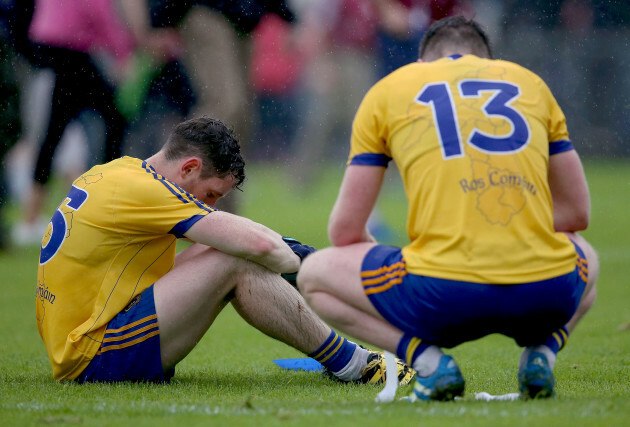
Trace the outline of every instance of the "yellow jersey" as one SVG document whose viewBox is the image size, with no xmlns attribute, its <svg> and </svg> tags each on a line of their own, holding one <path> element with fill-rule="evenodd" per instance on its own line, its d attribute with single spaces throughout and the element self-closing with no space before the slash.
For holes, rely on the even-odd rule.
<svg viewBox="0 0 630 427">
<path fill-rule="evenodd" d="M 552 200 L 547 179 L 549 156 L 573 148 L 569 138 L 564 115 L 545 83 L 531 71 L 511 62 L 457 55 L 432 62 L 410 64 L 390 74 L 373 86 L 362 101 L 353 123 L 349 164 L 385 166 L 392 158 L 400 171 L 408 202 L 407 230 L 410 242 L 402 251 L 409 273 L 447 279 L 494 284 L 511 284 L 542 280 L 568 273 L 575 268 L 576 255 L 572 244 L 564 234 L 554 232 Z"/>
<path fill-rule="evenodd" d="M 173 267 L 176 253 L 176 241 L 197 221 L 214 210 L 157 173 L 150 165 L 139 159 L 124 157 L 106 164 L 96 166 L 75 180 L 69 193 L 54 214 L 42 241 L 36 296 L 36 315 L 38 329 L 46 347 L 53 369 L 53 377 L 59 380 L 76 378 L 99 350 L 107 323 L 127 306 L 134 297 L 144 291 Z"/>
</svg>

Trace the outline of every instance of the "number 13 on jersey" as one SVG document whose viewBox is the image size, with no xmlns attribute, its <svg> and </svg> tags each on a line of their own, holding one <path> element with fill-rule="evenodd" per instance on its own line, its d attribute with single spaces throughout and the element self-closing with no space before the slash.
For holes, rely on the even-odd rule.
<svg viewBox="0 0 630 427">
<path fill-rule="evenodd" d="M 503 81 L 471 79 L 459 82 L 458 86 L 459 96 L 463 98 L 478 98 L 485 92 L 491 92 L 488 100 L 481 108 L 481 113 L 487 118 L 500 118 L 507 121 L 511 126 L 511 132 L 506 135 L 493 135 L 476 128 L 471 131 L 467 143 L 482 152 L 489 154 L 513 154 L 525 148 L 530 141 L 530 131 L 527 121 L 521 113 L 510 105 L 520 96 L 520 88 L 515 84 Z M 438 82 L 425 85 L 415 98 L 417 103 L 431 107 L 438 138 L 442 152 L 442 156 L 445 160 L 462 157 L 464 152 L 458 117 L 452 92 L 447 82 Z"/>
</svg>

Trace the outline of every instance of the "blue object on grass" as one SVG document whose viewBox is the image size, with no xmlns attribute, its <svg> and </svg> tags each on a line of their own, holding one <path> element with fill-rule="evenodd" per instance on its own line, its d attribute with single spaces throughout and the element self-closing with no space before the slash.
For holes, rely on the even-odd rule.
<svg viewBox="0 0 630 427">
<path fill-rule="evenodd" d="M 282 368 L 285 369 L 299 371 L 297 370 L 312 371 L 319 371 L 323 370 L 323 366 L 318 362 L 311 358 L 296 358 L 294 359 L 275 359 L 272 361 Z"/>
</svg>

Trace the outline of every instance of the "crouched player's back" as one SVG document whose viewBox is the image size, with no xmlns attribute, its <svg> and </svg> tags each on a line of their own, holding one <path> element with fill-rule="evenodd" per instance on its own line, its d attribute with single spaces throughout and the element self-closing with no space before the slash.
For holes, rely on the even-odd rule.
<svg viewBox="0 0 630 427">
<path fill-rule="evenodd" d="M 549 155 L 571 148 L 563 114 L 544 82 L 530 71 L 510 62 L 480 58 L 473 55 L 455 55 L 432 62 L 411 64 L 393 73 L 378 83 L 366 96 L 355 118 L 350 163 L 366 155 L 381 155 L 392 157 L 400 170 L 409 202 L 408 229 L 411 243 L 402 250 L 410 273 L 449 279 L 484 283 L 507 284 L 541 280 L 568 273 L 575 267 L 575 251 L 567 236 L 554 232 L 552 203 L 547 177 Z"/>
</svg>

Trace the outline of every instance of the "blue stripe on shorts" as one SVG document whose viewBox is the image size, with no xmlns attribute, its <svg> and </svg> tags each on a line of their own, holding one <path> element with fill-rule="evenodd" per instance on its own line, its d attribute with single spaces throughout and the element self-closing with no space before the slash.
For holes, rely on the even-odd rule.
<svg viewBox="0 0 630 427">
<path fill-rule="evenodd" d="M 159 328 L 154 300 L 153 285 L 141 294 L 136 296 L 127 307 L 111 320 L 107 326 L 101 347 L 95 357 L 77 379 L 79 383 L 92 382 L 115 382 L 119 381 L 152 382 L 168 382 L 174 373 L 174 369 L 164 372 L 162 368 L 159 335 Z"/>
<path fill-rule="evenodd" d="M 541 344 L 555 331 L 566 324 L 575 312 L 585 288 L 588 271 L 585 257 L 581 249 L 576 245 L 577 260 L 575 270 L 568 274 L 537 282 L 509 285 L 483 284 L 442 279 L 410 274 L 407 270 L 400 248 L 380 245 L 369 250 L 363 261 L 361 277 L 365 293 L 379 313 L 389 322 L 399 329 L 432 344 L 448 348 L 495 333 L 514 338 L 519 345 L 524 346 Z"/>
</svg>

